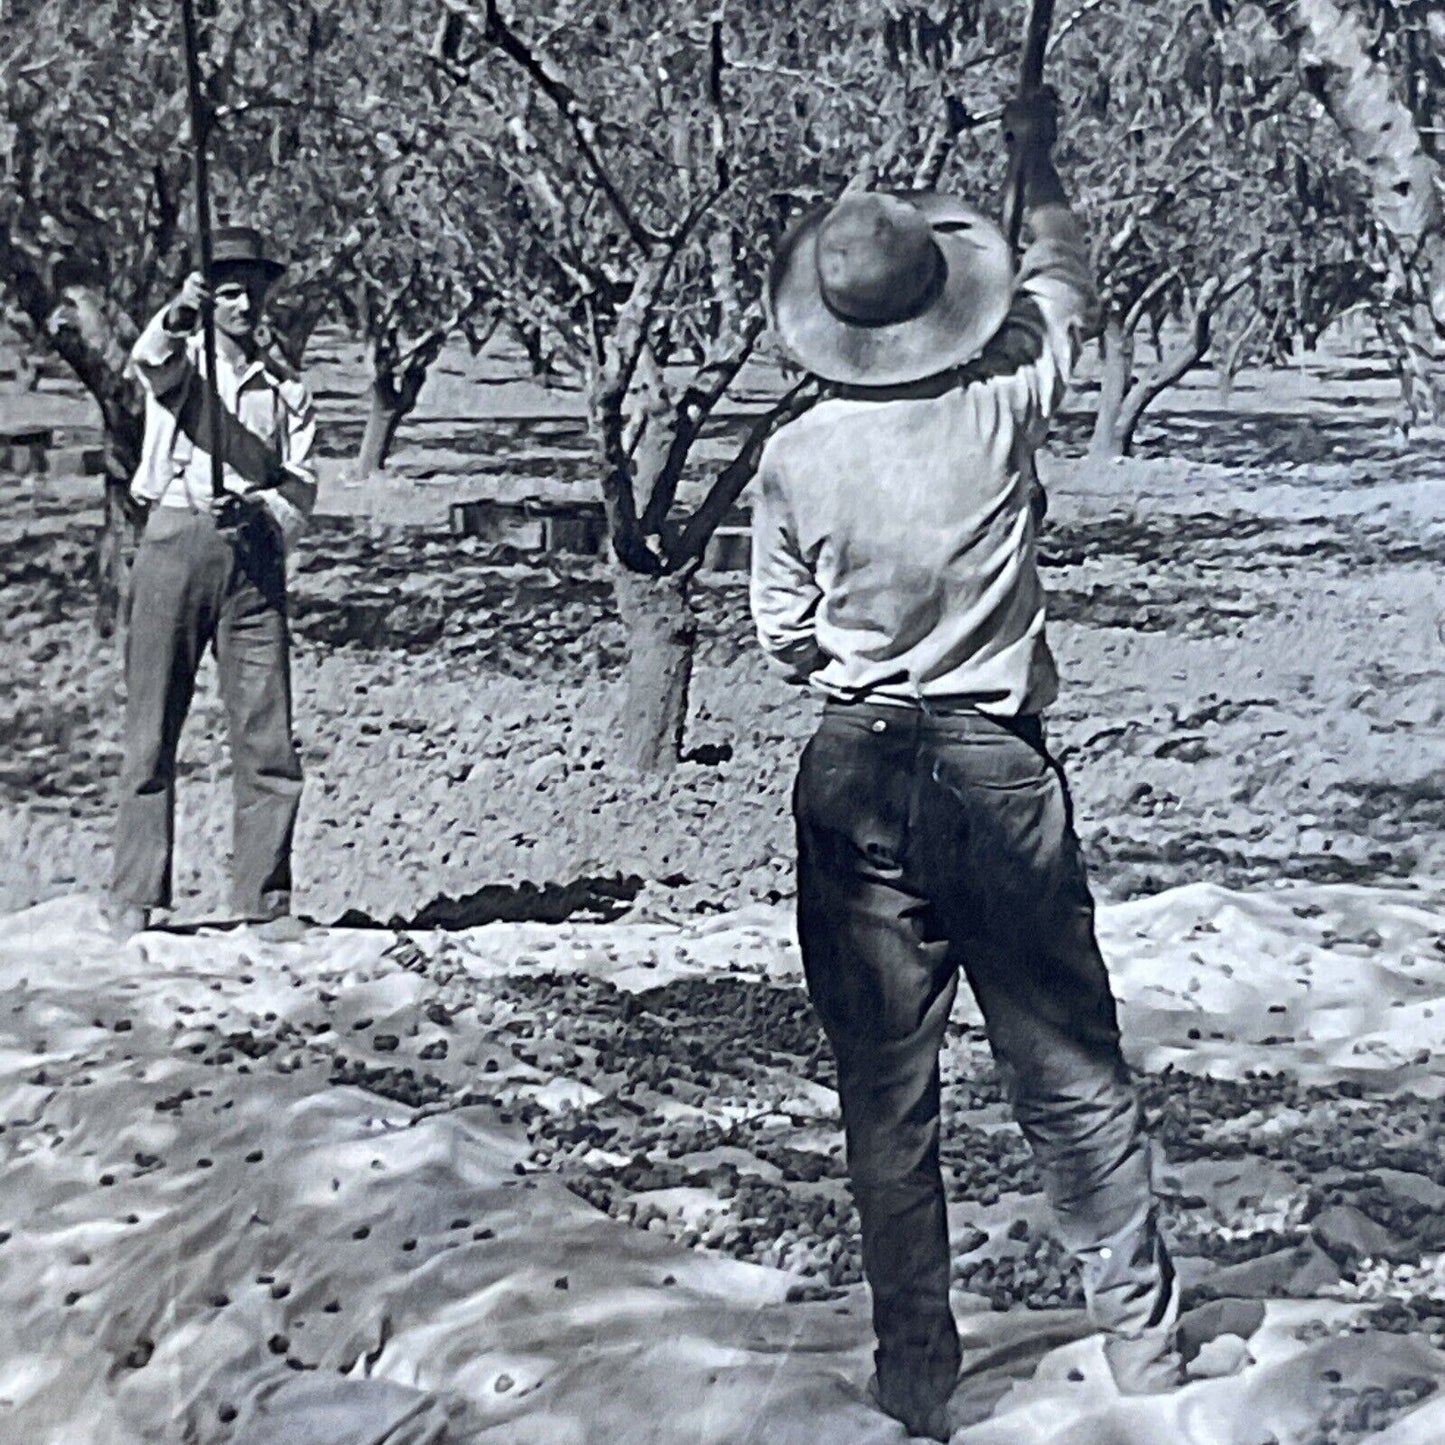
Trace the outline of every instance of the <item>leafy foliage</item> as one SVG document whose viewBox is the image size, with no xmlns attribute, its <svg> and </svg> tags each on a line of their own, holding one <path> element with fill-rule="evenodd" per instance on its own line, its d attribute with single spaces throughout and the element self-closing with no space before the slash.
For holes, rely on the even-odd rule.
<svg viewBox="0 0 1445 1445">
<path fill-rule="evenodd" d="M 757 345 L 764 329 L 761 290 L 778 238 L 796 212 L 859 179 L 910 185 L 940 127 L 949 136 L 967 122 L 957 105 L 947 105 L 937 74 L 903 62 L 895 16 L 865 7 L 840 15 L 836 7 L 811 2 L 780 12 L 754 5 L 720 12 L 707 5 L 555 0 L 514 19 L 494 2 L 475 8 L 456 0 L 437 37 L 437 61 L 474 100 L 477 135 L 495 156 L 505 195 L 493 218 L 508 233 L 515 270 L 501 302 L 509 318 L 555 337 L 559 356 L 585 379 L 615 547 L 627 567 L 661 572 L 695 563 L 708 532 L 746 479 L 747 465 L 725 470 L 714 497 L 681 529 L 668 521 L 683 471 L 706 420 Z M 971 29 L 933 47 L 959 73 L 979 61 L 988 41 L 980 13 Z"/>
<path fill-rule="evenodd" d="M 271 305 L 282 347 L 297 358 L 315 325 L 329 313 L 344 317 L 387 358 L 405 351 L 402 336 L 475 325 L 482 304 L 473 156 L 448 148 L 447 94 L 418 50 L 409 7 L 392 0 L 342 6 L 334 0 L 214 0 L 200 15 L 215 220 L 259 224 L 293 262 Z M 73 283 L 102 293 L 122 333 L 143 321 L 175 288 L 191 264 L 190 140 L 174 6 L 161 0 L 92 5 L 66 0 L 43 5 L 26 0 L 5 21 L 10 51 L 7 122 L 12 143 L 3 210 L 6 235 L 56 299 Z"/>
</svg>

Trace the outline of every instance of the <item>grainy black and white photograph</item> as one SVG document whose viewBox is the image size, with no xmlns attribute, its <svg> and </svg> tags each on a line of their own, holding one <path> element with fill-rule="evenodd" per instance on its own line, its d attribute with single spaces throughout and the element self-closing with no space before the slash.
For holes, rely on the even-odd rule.
<svg viewBox="0 0 1445 1445">
<path fill-rule="evenodd" d="M 1445 1416 L 1445 9 L 1423 0 L 0 0 L 0 1443 L 30 1445 L 1442 1445 Z"/>
</svg>

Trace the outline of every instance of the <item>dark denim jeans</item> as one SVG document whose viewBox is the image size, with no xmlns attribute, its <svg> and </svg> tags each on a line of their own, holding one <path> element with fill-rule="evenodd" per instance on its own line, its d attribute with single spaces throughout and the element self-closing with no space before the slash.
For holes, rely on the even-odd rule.
<svg viewBox="0 0 1445 1445">
<path fill-rule="evenodd" d="M 1007 1095 L 1040 1166 L 1062 1240 L 1079 1261 L 1092 1320 L 1118 1337 L 1161 1336 L 1178 1311 L 1174 1275 L 1156 1228 L 1148 1152 L 1133 1088 L 1120 1053 L 1115 1004 L 1094 931 L 1092 905 L 1063 773 L 1048 753 L 1037 718 L 1003 722 L 970 711 L 939 715 L 888 705 L 833 704 L 804 752 L 796 788 L 800 935 L 808 989 L 836 1054 L 850 1173 L 862 1224 L 864 1269 L 872 1291 L 880 1394 L 910 1410 L 949 1396 L 961 1355 L 949 1303 L 950 1257 L 939 1155 L 939 1052 L 961 969 L 977 998 Z"/>
<path fill-rule="evenodd" d="M 209 516 L 178 508 L 158 508 L 151 515 L 134 564 L 126 654 L 125 754 L 121 779 L 112 891 L 118 899 L 150 908 L 171 903 L 176 753 L 202 655 L 209 646 L 215 650 L 228 722 L 234 779 L 233 903 L 242 916 L 260 919 L 289 908 L 291 888 L 290 852 L 302 785 L 300 762 L 293 741 L 283 551 L 278 537 L 265 521 L 254 523 L 237 536 L 221 532 Z"/>
</svg>

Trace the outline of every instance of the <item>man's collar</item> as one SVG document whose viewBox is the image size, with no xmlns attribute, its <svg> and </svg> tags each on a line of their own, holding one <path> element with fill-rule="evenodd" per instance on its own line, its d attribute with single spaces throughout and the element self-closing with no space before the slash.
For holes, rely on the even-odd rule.
<svg viewBox="0 0 1445 1445">
<path fill-rule="evenodd" d="M 915 381 L 879 386 L 866 386 L 857 384 L 833 383 L 832 393 L 841 399 L 879 402 L 906 399 L 925 399 L 939 396 L 957 388 L 967 375 L 964 366 L 955 366 Z"/>
<path fill-rule="evenodd" d="M 262 349 L 253 357 L 245 361 L 240 368 L 231 367 L 218 352 L 217 356 L 218 368 L 229 370 L 236 374 L 238 387 L 243 387 L 257 376 L 267 373 L 267 353 Z M 203 342 L 198 334 L 190 339 L 194 363 L 198 371 L 205 375 L 205 354 Z M 273 375 L 269 378 L 277 385 L 282 378 Z"/>
</svg>

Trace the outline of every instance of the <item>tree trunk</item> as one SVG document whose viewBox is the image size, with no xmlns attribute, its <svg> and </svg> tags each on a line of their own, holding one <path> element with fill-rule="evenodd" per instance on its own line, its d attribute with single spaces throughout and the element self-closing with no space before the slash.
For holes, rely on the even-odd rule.
<svg viewBox="0 0 1445 1445">
<path fill-rule="evenodd" d="M 1196 312 L 1186 336 L 1176 347 L 1165 353 L 1160 364 L 1152 373 L 1137 380 L 1123 399 L 1115 429 L 1119 449 L 1116 455 L 1131 456 L 1137 428 L 1146 410 L 1162 394 L 1202 361 L 1209 349 L 1212 312 L 1205 306 Z"/>
<path fill-rule="evenodd" d="M 1241 371 L 1249 342 L 1263 320 L 1262 312 L 1254 311 L 1221 355 L 1216 346 L 1216 369 L 1218 381 L 1217 391 L 1221 404 L 1227 408 L 1231 405 L 1234 387 Z"/>
<path fill-rule="evenodd" d="M 21 346 L 16 353 L 16 371 L 18 384 L 27 394 L 38 391 L 42 375 L 41 359 L 39 353 L 27 346 Z"/>
<path fill-rule="evenodd" d="M 1127 454 L 1129 440 L 1122 435 L 1120 425 L 1122 409 L 1132 378 L 1135 349 L 1135 338 L 1133 332 L 1125 333 L 1117 320 L 1109 319 L 1100 342 L 1102 368 L 1099 404 L 1088 456 L 1097 459 L 1116 459 Z"/>
<path fill-rule="evenodd" d="M 96 540 L 93 558 L 96 583 L 96 598 L 92 625 L 99 638 L 108 639 L 119 632 L 121 619 L 128 614 L 132 565 L 138 541 L 139 528 L 134 520 L 134 511 L 127 503 L 129 480 L 106 475 L 104 482 L 103 526 Z"/>
<path fill-rule="evenodd" d="M 379 346 L 373 350 L 373 372 L 368 415 L 356 464 L 357 477 L 367 478 L 384 469 L 399 425 L 415 408 L 429 371 L 445 340 L 444 334 L 425 337 L 397 363 L 395 350 L 382 357 Z"/>
<path fill-rule="evenodd" d="M 104 522 L 95 542 L 92 565 L 97 590 L 93 624 L 98 636 L 108 639 L 118 634 L 129 594 L 130 568 L 137 538 L 128 499 L 128 487 L 140 458 L 145 409 L 139 387 L 126 376 L 126 361 L 136 330 L 128 318 L 114 310 L 97 290 L 75 284 L 52 296 L 44 324 L 51 343 L 100 405 L 104 427 Z M 37 271 L 28 276 L 26 311 L 44 303 L 45 287 Z"/>
<path fill-rule="evenodd" d="M 1406 406 L 1413 420 L 1438 421 L 1445 412 L 1445 386 L 1441 380 L 1441 336 L 1445 331 L 1445 237 L 1442 233 L 1442 206 L 1438 192 L 1439 168 L 1425 149 L 1413 114 L 1397 95 L 1390 73 L 1369 54 L 1369 38 L 1359 14 L 1335 0 L 1267 0 L 1265 8 L 1278 32 L 1295 53 L 1297 64 L 1361 163 L 1371 191 L 1374 214 L 1421 277 L 1426 301 L 1401 318 L 1401 370 Z"/>
<path fill-rule="evenodd" d="M 615 595 L 627 637 L 625 696 L 619 724 L 621 762 L 632 770 L 645 773 L 668 773 L 681 758 L 698 626 L 689 599 L 689 578 L 684 575 L 645 575 L 618 565 L 613 574 Z"/>
<path fill-rule="evenodd" d="M 1101 389 L 1100 410 L 1090 454 L 1095 457 L 1124 457 L 1132 454 L 1135 434 L 1142 416 L 1153 402 L 1203 360 L 1211 348 L 1213 319 L 1218 309 L 1252 280 L 1259 257 L 1254 255 L 1225 277 L 1215 276 L 1206 280 L 1187 308 L 1185 334 L 1167 350 L 1161 347 L 1161 361 L 1149 372 L 1131 381 L 1136 315 L 1133 311 L 1122 324 L 1111 323 L 1115 345 L 1109 346 L 1110 330 L 1105 329 L 1105 372 Z"/>
<path fill-rule="evenodd" d="M 409 409 L 402 406 L 400 393 L 393 384 L 379 377 L 374 379 L 369 389 L 369 408 L 355 468 L 357 478 L 369 478 L 385 468 L 398 427 Z"/>
</svg>

